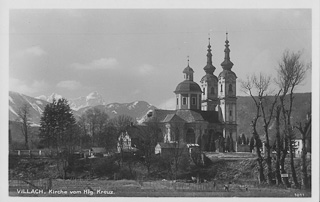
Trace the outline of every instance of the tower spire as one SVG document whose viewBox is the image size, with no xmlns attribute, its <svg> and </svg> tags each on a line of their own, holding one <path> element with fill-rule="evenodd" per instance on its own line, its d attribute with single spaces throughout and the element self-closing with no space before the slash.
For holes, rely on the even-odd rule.
<svg viewBox="0 0 320 202">
<path fill-rule="evenodd" d="M 222 66 L 224 70 L 231 70 L 231 69 L 233 65 L 233 64 L 230 60 L 230 52 L 229 45 L 228 36 L 228 32 L 226 32 L 225 51 L 224 49 L 225 55 L 224 60 L 221 64 L 221 66 Z"/>
<path fill-rule="evenodd" d="M 211 50 L 212 52 L 211 48 L 210 37 L 210 33 L 209 33 L 208 43 L 207 56 L 206 54 L 207 58 L 207 65 L 203 68 L 206 73 L 209 74 L 213 74 L 213 72 L 214 72 L 216 68 L 212 65 L 212 55 Z"/>
</svg>

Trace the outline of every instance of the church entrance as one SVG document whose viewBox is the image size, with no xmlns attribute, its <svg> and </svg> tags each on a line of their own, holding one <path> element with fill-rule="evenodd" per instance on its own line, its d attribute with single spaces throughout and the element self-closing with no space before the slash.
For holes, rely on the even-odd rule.
<svg viewBox="0 0 320 202">
<path fill-rule="evenodd" d="M 186 138 L 186 143 L 189 144 L 194 144 L 195 142 L 195 133 L 193 129 L 189 128 L 187 131 Z"/>
</svg>

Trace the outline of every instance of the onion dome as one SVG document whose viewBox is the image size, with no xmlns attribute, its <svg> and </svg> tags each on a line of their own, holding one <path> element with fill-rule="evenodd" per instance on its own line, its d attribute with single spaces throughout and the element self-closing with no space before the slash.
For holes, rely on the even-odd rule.
<svg viewBox="0 0 320 202">
<path fill-rule="evenodd" d="M 212 75 L 216 68 L 212 65 L 212 55 L 211 50 L 210 39 L 209 37 L 209 42 L 207 52 L 208 50 L 207 57 L 207 65 L 203 68 L 206 73 L 206 74 L 210 74 Z"/>
<path fill-rule="evenodd" d="M 222 66 L 224 70 L 228 70 L 230 71 L 233 65 L 233 64 L 230 60 L 230 53 L 229 44 L 228 37 L 228 33 L 226 33 L 226 39 L 225 44 L 226 42 L 224 53 L 225 51 L 225 56 L 224 60 L 221 64 L 221 66 Z"/>
</svg>

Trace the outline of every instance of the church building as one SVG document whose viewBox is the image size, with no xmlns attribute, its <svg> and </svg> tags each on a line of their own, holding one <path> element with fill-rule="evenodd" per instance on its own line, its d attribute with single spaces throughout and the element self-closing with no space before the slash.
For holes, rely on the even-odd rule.
<svg viewBox="0 0 320 202">
<path fill-rule="evenodd" d="M 174 91 L 176 99 L 176 110 L 168 110 L 156 109 L 149 111 L 144 120 L 143 126 L 149 123 L 156 123 L 160 129 L 163 138 L 162 143 L 171 143 L 176 142 L 189 144 L 191 145 L 198 144 L 203 151 L 214 151 L 219 152 L 236 151 L 237 127 L 237 118 L 236 75 L 232 70 L 233 64 L 230 59 L 230 53 L 228 37 L 228 33 L 226 33 L 225 50 L 224 48 L 225 56 L 221 64 L 222 70 L 217 77 L 215 74 L 216 67 L 213 66 L 210 39 L 210 37 L 207 52 L 207 62 L 204 68 L 204 75 L 200 81 L 200 85 L 194 81 L 194 70 L 190 67 L 188 58 L 188 65 L 183 70 L 183 81 L 178 84 Z"/>
</svg>

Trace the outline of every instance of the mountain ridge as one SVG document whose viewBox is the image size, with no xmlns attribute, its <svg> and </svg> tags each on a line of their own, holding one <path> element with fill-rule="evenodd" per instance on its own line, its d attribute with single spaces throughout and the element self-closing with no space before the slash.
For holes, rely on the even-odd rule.
<svg viewBox="0 0 320 202">
<path fill-rule="evenodd" d="M 91 93 L 85 97 L 89 104 L 86 105 L 76 110 L 71 108 L 75 117 L 78 118 L 87 110 L 91 108 L 96 107 L 105 112 L 112 118 L 118 115 L 126 115 L 130 116 L 135 119 L 140 119 L 147 111 L 151 109 L 157 108 L 145 101 L 135 101 L 127 103 L 112 103 L 106 104 L 101 95 L 99 95 L 96 91 Z M 18 112 L 21 107 L 25 104 L 29 105 L 31 118 L 31 123 L 37 125 L 40 123 L 41 114 L 44 110 L 45 105 L 51 103 L 47 100 L 62 98 L 62 96 L 54 93 L 47 97 L 45 96 L 32 97 L 17 92 L 9 91 L 9 120 L 14 121 L 18 121 Z M 70 106 L 72 103 L 69 102 Z M 46 98 L 46 100 L 43 99 Z"/>
</svg>

